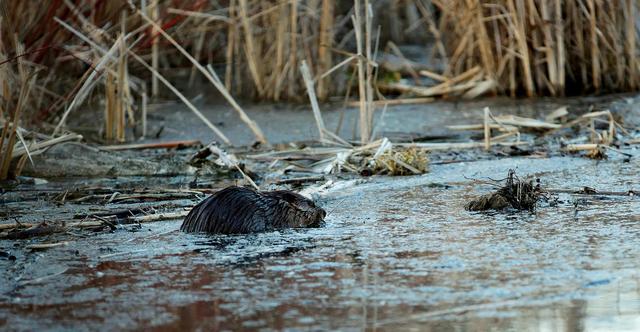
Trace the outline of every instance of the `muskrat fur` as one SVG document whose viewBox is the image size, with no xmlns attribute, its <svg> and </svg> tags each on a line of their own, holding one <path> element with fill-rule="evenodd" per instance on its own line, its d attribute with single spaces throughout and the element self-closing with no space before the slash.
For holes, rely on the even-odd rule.
<svg viewBox="0 0 640 332">
<path fill-rule="evenodd" d="M 291 191 L 282 191 L 260 192 L 244 187 L 230 186 L 210 196 L 195 206 L 186 217 L 180 229 L 185 232 L 201 232 L 215 234 L 242 234 L 268 231 L 277 229 L 311 227 L 319 227 L 323 222 L 326 212 L 321 208 L 316 206 L 313 201 Z"/>
</svg>

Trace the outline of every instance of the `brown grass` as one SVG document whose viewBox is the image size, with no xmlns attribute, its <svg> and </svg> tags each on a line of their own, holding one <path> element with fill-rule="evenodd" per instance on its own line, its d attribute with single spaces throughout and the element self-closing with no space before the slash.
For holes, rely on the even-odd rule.
<svg viewBox="0 0 640 332">
<path fill-rule="evenodd" d="M 633 1 L 576 0 L 572 1 L 548 0 L 533 1 L 517 0 L 499 0 L 437 1 L 432 2 L 441 12 L 440 29 L 448 54 L 447 75 L 457 75 L 476 66 L 480 66 L 485 76 L 495 79 L 498 83 L 495 92 L 501 94 L 550 95 L 557 96 L 572 93 L 582 93 L 636 90 L 638 85 L 638 57 L 636 53 L 637 33 L 635 26 L 635 13 L 638 9 L 638 3 Z"/>
</svg>

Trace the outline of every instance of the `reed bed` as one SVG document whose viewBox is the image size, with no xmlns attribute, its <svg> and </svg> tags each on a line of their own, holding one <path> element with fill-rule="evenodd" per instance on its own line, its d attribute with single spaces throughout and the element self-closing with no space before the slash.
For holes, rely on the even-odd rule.
<svg viewBox="0 0 640 332">
<path fill-rule="evenodd" d="M 440 13 L 438 30 L 447 53 L 447 66 L 443 76 L 453 77 L 476 67 L 480 68 L 481 77 L 475 80 L 488 79 L 497 83 L 491 90 L 499 94 L 536 96 L 541 95 L 563 96 L 561 95 L 621 91 L 634 91 L 638 89 L 637 22 L 638 1 L 573 0 L 569 1 L 553 0 L 528 1 L 522 0 L 482 0 L 448 1 L 432 0 L 433 4 Z"/>
<path fill-rule="evenodd" d="M 98 116 L 94 127 L 101 127 L 101 135 L 106 142 L 124 142 L 133 138 L 132 133 L 146 133 L 147 103 L 150 97 L 156 99 L 169 92 L 179 99 L 204 122 L 223 143 L 233 143 L 193 105 L 185 94 L 184 73 L 188 75 L 188 88 L 199 80 L 209 81 L 231 105 L 255 135 L 257 141 L 268 144 L 259 126 L 248 117 L 234 96 L 276 100 L 302 100 L 305 88 L 299 65 L 305 62 L 314 74 L 325 73 L 332 67 L 334 32 L 339 25 L 335 21 L 335 2 L 327 0 L 313 1 L 257 1 L 233 0 L 220 2 L 198 1 L 53 0 L 37 7 L 26 1 L 2 2 L 0 6 L 0 92 L 0 116 L 2 135 L 0 142 L 0 178 L 6 178 L 14 156 L 12 151 L 21 146 L 26 150 L 37 142 L 26 142 L 20 136 L 19 126 L 38 127 L 40 131 L 52 133 L 51 138 L 66 134 L 69 119 L 80 112 L 95 112 L 96 108 L 103 109 L 102 122 Z M 329 73 L 321 77 L 314 77 L 317 98 L 322 101 L 337 90 Z M 215 71 L 224 75 L 222 80 Z"/>
<path fill-rule="evenodd" d="M 216 88 L 228 99 L 234 96 L 274 100 L 304 100 L 304 82 L 299 70 L 302 61 L 306 61 L 313 74 L 324 73 L 333 66 L 335 30 L 348 22 L 335 23 L 335 1 L 257 1 L 233 0 L 220 2 L 191 1 L 55 0 L 38 7 L 23 1 L 3 2 L 1 6 L 0 77 L 3 98 L 2 117 L 10 117 L 10 111 L 15 110 L 24 80 L 34 74 L 33 88 L 25 98 L 23 117 L 33 124 L 55 124 L 56 134 L 63 128 L 69 115 L 96 99 L 104 99 L 104 138 L 116 142 L 125 140 L 125 128 L 143 124 L 142 111 L 146 106 L 142 101 L 163 93 L 162 75 L 176 88 L 183 89 L 183 74 L 188 75 L 189 88 L 203 75 L 210 81 L 214 80 L 202 64 L 211 64 L 222 78 Z M 327 75 L 317 79 L 317 98 L 322 101 L 339 89 L 330 81 L 336 76 Z"/>
</svg>

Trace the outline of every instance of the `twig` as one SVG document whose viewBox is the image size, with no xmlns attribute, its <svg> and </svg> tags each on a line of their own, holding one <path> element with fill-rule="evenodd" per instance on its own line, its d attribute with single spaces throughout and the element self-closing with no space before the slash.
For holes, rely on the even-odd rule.
<svg viewBox="0 0 640 332">
<path fill-rule="evenodd" d="M 325 140 L 325 136 L 326 128 L 324 124 L 316 96 L 315 89 L 311 73 L 305 60 L 303 60 L 300 69 L 307 88 L 307 92 L 311 104 L 314 117 L 318 130 L 321 142 Z"/>
<path fill-rule="evenodd" d="M 49 243 L 31 244 L 26 246 L 25 249 L 34 250 L 44 250 L 58 247 L 62 246 L 66 246 L 70 243 L 67 241 L 63 241 L 61 242 L 53 243 Z"/>
<path fill-rule="evenodd" d="M 310 177 L 293 178 L 287 179 L 282 179 L 275 181 L 275 184 L 281 185 L 284 184 L 300 184 L 309 182 L 313 182 L 322 181 L 326 178 L 323 176 L 314 176 Z"/>
<path fill-rule="evenodd" d="M 110 151 L 129 150 L 152 149 L 173 148 L 180 147 L 184 147 L 197 146 L 203 144 L 198 140 L 182 140 L 180 141 L 175 141 L 152 143 L 131 144 L 123 145 L 117 145 L 101 146 L 100 149 Z"/>
<path fill-rule="evenodd" d="M 586 187 L 578 190 L 571 189 L 549 188 L 542 189 L 543 192 L 556 193 L 563 193 L 581 195 L 606 196 L 631 196 L 631 197 L 640 195 L 640 191 L 635 190 L 621 191 L 598 191 L 592 188 Z"/>
<path fill-rule="evenodd" d="M 27 280 L 23 280 L 19 281 L 20 286 L 35 284 L 42 282 L 48 279 L 56 277 L 65 273 L 70 268 L 65 268 L 59 272 L 55 273 L 45 276 L 34 279 Z"/>
</svg>

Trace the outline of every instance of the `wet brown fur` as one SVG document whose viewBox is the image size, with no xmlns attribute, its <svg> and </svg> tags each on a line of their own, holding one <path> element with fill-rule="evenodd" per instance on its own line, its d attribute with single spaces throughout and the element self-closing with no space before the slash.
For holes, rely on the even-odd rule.
<svg viewBox="0 0 640 332">
<path fill-rule="evenodd" d="M 252 189 L 244 187 L 230 186 L 210 196 L 194 207 L 186 217 L 181 227 L 182 232 L 201 232 L 215 234 L 242 234 L 268 231 L 277 229 L 309 227 L 317 227 L 321 225 L 326 214 L 322 208 L 316 206 L 314 202 L 296 193 L 289 191 L 258 192 Z"/>
</svg>

